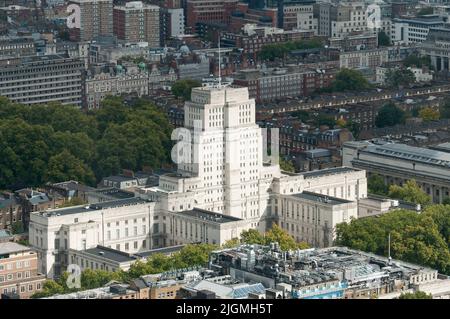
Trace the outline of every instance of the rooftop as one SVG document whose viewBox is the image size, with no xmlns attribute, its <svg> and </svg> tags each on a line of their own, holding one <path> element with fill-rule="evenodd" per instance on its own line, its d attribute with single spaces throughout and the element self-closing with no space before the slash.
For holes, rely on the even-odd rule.
<svg viewBox="0 0 450 319">
<path fill-rule="evenodd" d="M 99 245 L 97 247 L 85 250 L 84 253 L 92 255 L 97 256 L 117 262 L 121 263 L 135 261 L 136 259 L 129 254 L 124 252 Z"/>
<path fill-rule="evenodd" d="M 96 204 L 75 206 L 71 207 L 49 210 L 44 212 L 40 212 L 39 214 L 46 217 L 60 216 L 90 212 L 104 209 L 113 208 L 124 206 L 128 206 L 147 203 L 151 201 L 140 198 L 134 197 L 132 198 L 122 199 L 98 203 Z"/>
<path fill-rule="evenodd" d="M 198 208 L 194 208 L 194 209 L 186 211 L 181 212 L 181 214 L 186 215 L 200 219 L 207 220 L 218 223 L 225 223 L 230 222 L 241 221 L 242 219 L 218 213 L 205 210 Z"/>
<path fill-rule="evenodd" d="M 30 249 L 29 247 L 15 243 L 16 242 L 3 242 L 5 243 L 0 243 L 0 255 L 8 254 L 12 253 L 16 253 L 25 251 L 29 251 Z"/>
<path fill-rule="evenodd" d="M 450 168 L 450 154 L 443 152 L 429 149 L 425 148 L 415 147 L 403 144 L 389 143 L 383 145 L 379 145 L 371 144 L 362 151 L 366 152 L 389 157 L 393 157 L 412 161 L 425 163 L 434 165 L 438 165 L 446 168 Z"/>
<path fill-rule="evenodd" d="M 356 172 L 360 170 L 354 168 L 348 167 L 337 167 L 335 168 L 331 168 L 314 171 L 313 171 L 302 173 L 305 179 L 312 178 L 320 177 L 323 176 L 339 174 L 351 172 Z"/>
<path fill-rule="evenodd" d="M 299 193 L 291 195 L 289 196 L 292 196 L 304 199 L 311 201 L 321 202 L 322 203 L 330 205 L 337 205 L 349 203 L 352 203 L 352 201 L 326 195 L 305 191 L 301 192 L 303 193 Z"/>
</svg>

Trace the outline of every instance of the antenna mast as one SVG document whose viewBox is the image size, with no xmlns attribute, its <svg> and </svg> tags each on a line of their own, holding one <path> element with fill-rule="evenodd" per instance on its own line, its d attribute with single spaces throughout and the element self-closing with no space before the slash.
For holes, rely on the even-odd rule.
<svg viewBox="0 0 450 319">
<path fill-rule="evenodd" d="M 218 34 L 218 50 L 219 62 L 218 79 L 218 85 L 220 89 L 221 87 L 221 42 L 220 31 Z"/>
</svg>

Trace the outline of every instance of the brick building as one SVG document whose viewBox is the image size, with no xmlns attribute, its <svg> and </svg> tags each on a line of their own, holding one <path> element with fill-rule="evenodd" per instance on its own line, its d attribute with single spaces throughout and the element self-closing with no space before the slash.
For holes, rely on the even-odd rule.
<svg viewBox="0 0 450 319">
<path fill-rule="evenodd" d="M 187 27 L 194 28 L 198 22 L 219 23 L 223 23 L 230 24 L 231 20 L 231 15 L 233 11 L 235 11 L 239 0 L 187 0 L 186 7 L 186 21 Z"/>
<path fill-rule="evenodd" d="M 132 43 L 147 42 L 150 47 L 160 47 L 160 8 L 157 6 L 144 4 L 140 1 L 127 2 L 124 6 L 115 6 L 113 11 L 114 29 L 114 34 L 121 40 Z"/>
<path fill-rule="evenodd" d="M 43 274 L 38 273 L 37 268 L 38 262 L 36 252 L 26 246 L 11 242 L 6 242 L 4 243 L 0 243 L 0 292 L 2 295 L 18 295 L 22 299 L 27 299 L 36 292 L 41 290 L 43 283 L 46 279 Z"/>
</svg>

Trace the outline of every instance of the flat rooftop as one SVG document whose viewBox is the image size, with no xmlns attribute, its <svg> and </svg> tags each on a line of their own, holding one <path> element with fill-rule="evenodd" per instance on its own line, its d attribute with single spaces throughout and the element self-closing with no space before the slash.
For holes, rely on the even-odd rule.
<svg viewBox="0 0 450 319">
<path fill-rule="evenodd" d="M 90 212 L 98 210 L 117 207 L 134 205 L 147 203 L 151 201 L 136 197 L 132 198 L 122 199 L 104 202 L 88 205 L 83 205 L 57 209 L 49 210 L 44 212 L 40 212 L 41 215 L 48 217 L 60 216 Z"/>
<path fill-rule="evenodd" d="M 98 246 L 94 248 L 88 249 L 82 252 L 89 255 L 96 256 L 111 260 L 119 263 L 135 261 L 137 259 L 133 257 L 133 256 L 129 254 L 124 252 L 99 245 Z"/>
<path fill-rule="evenodd" d="M 296 194 L 290 195 L 291 196 L 301 198 L 307 200 L 324 203 L 324 204 L 333 205 L 337 205 L 349 203 L 352 203 L 352 201 L 326 195 L 312 192 L 304 191 L 304 192 Z"/>
<path fill-rule="evenodd" d="M 225 223 L 230 222 L 241 221 L 242 219 L 222 214 L 205 210 L 198 208 L 194 208 L 194 209 L 186 211 L 181 212 L 181 214 L 186 215 L 200 219 L 207 220 L 218 223 Z"/>
<path fill-rule="evenodd" d="M 5 243 L 0 243 L 0 255 L 8 254 L 12 253 L 16 253 L 25 251 L 29 251 L 30 249 L 29 247 L 13 242 L 3 242 Z"/>
<path fill-rule="evenodd" d="M 339 174 L 359 171 L 361 170 L 349 167 L 337 167 L 335 168 L 331 168 L 314 171 L 313 171 L 302 173 L 305 179 L 318 177 L 323 176 Z"/>
<path fill-rule="evenodd" d="M 450 154 L 443 152 L 430 149 L 426 148 L 415 147 L 404 144 L 387 143 L 389 144 L 377 145 L 372 144 L 361 151 L 378 155 L 397 158 L 405 160 L 409 160 L 413 161 L 442 166 L 443 167 L 450 168 Z"/>
</svg>

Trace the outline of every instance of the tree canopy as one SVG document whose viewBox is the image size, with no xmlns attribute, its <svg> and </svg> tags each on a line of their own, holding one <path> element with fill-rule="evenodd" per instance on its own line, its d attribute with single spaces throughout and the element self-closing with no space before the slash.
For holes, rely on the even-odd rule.
<svg viewBox="0 0 450 319">
<path fill-rule="evenodd" d="M 433 205 L 425 208 L 421 214 L 407 210 L 396 210 L 381 215 L 376 218 L 364 218 L 353 220 L 349 223 L 338 224 L 336 228 L 337 244 L 387 257 L 388 247 L 388 234 L 391 233 L 391 256 L 395 259 L 403 260 L 436 269 L 441 273 L 450 275 L 450 239 L 449 235 L 450 217 L 450 206 L 442 205 Z"/>
<path fill-rule="evenodd" d="M 406 67 L 417 67 L 421 68 L 422 66 L 431 67 L 431 58 L 428 56 L 420 56 L 412 54 L 413 55 L 408 55 L 403 61 L 403 65 Z"/>
<path fill-rule="evenodd" d="M 409 85 L 414 83 L 415 81 L 415 77 L 414 73 L 410 70 L 406 69 L 401 69 L 391 70 L 389 69 L 386 74 L 385 82 L 386 86 L 391 87 L 409 86 Z"/>
<path fill-rule="evenodd" d="M 283 58 L 290 52 L 294 50 L 299 50 L 319 48 L 323 47 L 323 41 L 318 38 L 309 39 L 298 41 L 290 41 L 285 43 L 271 44 L 266 45 L 262 47 L 261 51 L 259 53 L 259 58 L 263 60 L 268 60 L 272 61 L 278 58 Z"/>
<path fill-rule="evenodd" d="M 282 158 L 280 158 L 280 166 L 281 170 L 288 172 L 295 172 L 295 170 L 294 166 L 291 161 L 286 160 Z"/>
<path fill-rule="evenodd" d="M 151 255 L 146 261 L 137 261 L 131 265 L 128 271 L 119 270 L 114 272 L 96 269 L 97 270 L 87 269 L 81 273 L 81 289 L 68 288 L 67 283 L 68 272 L 64 272 L 59 280 L 48 280 L 44 283 L 42 291 L 35 293 L 31 298 L 39 298 L 51 296 L 57 294 L 69 293 L 74 291 L 92 289 L 101 287 L 111 281 L 128 282 L 143 275 L 160 273 L 171 270 L 197 266 L 205 266 L 208 261 L 210 252 L 218 247 L 216 245 L 204 244 L 193 244 L 184 246 L 180 251 L 169 256 L 158 254 Z"/>
<path fill-rule="evenodd" d="M 235 247 L 242 243 L 243 244 L 253 244 L 268 245 L 273 242 L 278 242 L 282 250 L 305 249 L 309 248 L 308 244 L 304 242 L 297 243 L 294 238 L 279 226 L 277 224 L 273 224 L 270 230 L 263 234 L 255 229 L 250 229 L 241 233 L 240 240 L 236 238 L 229 241 L 224 244 L 224 247 Z"/>
<path fill-rule="evenodd" d="M 437 120 L 440 118 L 440 114 L 439 111 L 434 109 L 430 107 L 426 107 L 419 110 L 419 117 L 423 119 L 423 121 L 430 121 Z"/>
<path fill-rule="evenodd" d="M 200 82 L 196 80 L 189 79 L 185 79 L 183 80 L 179 80 L 174 83 L 171 88 L 172 92 L 174 96 L 183 98 L 185 101 L 189 101 L 191 98 L 191 94 L 192 88 L 201 86 L 201 82 Z"/>
<path fill-rule="evenodd" d="M 336 92 L 353 91 L 362 91 L 371 88 L 370 84 L 360 71 L 344 68 L 343 67 L 336 75 L 331 87 L 331 90 Z"/>
<path fill-rule="evenodd" d="M 399 297 L 398 299 L 432 299 L 432 298 L 431 294 L 428 294 L 424 292 L 420 291 L 417 291 L 413 293 L 402 293 Z"/>
<path fill-rule="evenodd" d="M 372 174 L 368 179 L 368 192 L 374 194 L 383 195 L 387 195 L 388 191 L 388 188 L 385 183 L 383 177 L 377 174 Z"/>
<path fill-rule="evenodd" d="M 72 179 L 91 185 L 105 176 L 120 173 L 122 169 L 138 170 L 144 167 L 159 167 L 163 164 L 169 162 L 169 152 L 171 144 L 170 135 L 172 129 L 165 114 L 150 103 L 140 99 L 128 105 L 119 97 L 108 97 L 103 101 L 101 109 L 87 113 L 75 107 L 56 104 L 26 106 L 10 102 L 5 97 L 0 97 L 0 188 L 16 189 L 21 187 L 38 186 L 48 182 L 59 182 Z"/>
<path fill-rule="evenodd" d="M 388 196 L 392 198 L 400 199 L 409 202 L 417 204 L 426 205 L 431 203 L 431 197 L 424 192 L 417 184 L 415 180 L 408 180 L 403 186 L 393 185 L 389 186 L 389 192 Z"/>
<path fill-rule="evenodd" d="M 417 16 L 422 16 L 426 15 L 433 14 L 433 7 L 424 7 L 422 8 L 417 12 Z"/>
<path fill-rule="evenodd" d="M 389 102 L 381 107 L 376 117 L 375 121 L 375 125 L 380 128 L 382 127 L 393 126 L 397 124 L 403 124 L 405 121 L 406 115 L 405 111 L 404 111 L 391 102 Z"/>
</svg>

